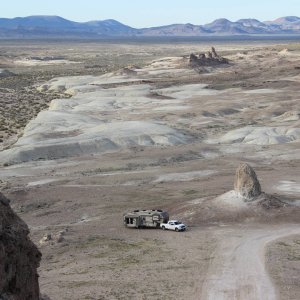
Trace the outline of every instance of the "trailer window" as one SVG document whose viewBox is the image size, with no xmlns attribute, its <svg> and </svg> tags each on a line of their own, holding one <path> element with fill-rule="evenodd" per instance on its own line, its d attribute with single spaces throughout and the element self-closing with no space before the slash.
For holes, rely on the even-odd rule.
<svg viewBox="0 0 300 300">
<path fill-rule="evenodd" d="M 126 223 L 129 224 L 133 224 L 133 218 L 126 218 Z"/>
</svg>

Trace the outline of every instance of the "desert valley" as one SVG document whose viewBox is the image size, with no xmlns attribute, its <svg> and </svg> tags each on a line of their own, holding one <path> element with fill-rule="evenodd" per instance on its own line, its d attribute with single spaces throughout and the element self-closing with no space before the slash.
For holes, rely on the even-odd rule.
<svg viewBox="0 0 300 300">
<path fill-rule="evenodd" d="M 300 45 L 295 41 L 192 41 L 188 42 L 134 41 L 23 41 L 1 41 L 0 56 L 0 192 L 10 200 L 11 208 L 28 224 L 31 239 L 43 255 L 38 269 L 40 289 L 43 299 L 59 300 L 88 299 L 227 299 L 287 299 L 300 299 L 300 172 Z M 181 233 L 156 229 L 130 229 L 123 226 L 123 214 L 137 209 L 162 209 L 168 211 L 171 218 L 183 221 L 189 228 Z"/>
</svg>

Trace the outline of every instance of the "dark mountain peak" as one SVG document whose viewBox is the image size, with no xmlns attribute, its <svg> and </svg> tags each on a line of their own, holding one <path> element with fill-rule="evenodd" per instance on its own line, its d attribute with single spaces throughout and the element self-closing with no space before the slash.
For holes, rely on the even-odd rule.
<svg viewBox="0 0 300 300">
<path fill-rule="evenodd" d="M 97 20 L 84 23 L 84 25 L 88 28 L 86 28 L 89 32 L 93 32 L 96 34 L 107 35 L 105 36 L 114 35 L 132 35 L 137 30 L 133 28 L 132 28 L 113 19 L 108 19 L 106 20 Z"/>
<path fill-rule="evenodd" d="M 221 19 L 217 19 L 212 22 L 206 25 L 212 25 L 212 26 L 216 25 L 220 26 L 218 25 L 226 25 L 234 23 L 229 20 L 225 18 L 219 18 Z"/>
<path fill-rule="evenodd" d="M 105 20 L 94 20 L 83 23 L 86 24 L 104 24 L 116 26 L 117 25 L 124 26 L 128 26 L 121 23 L 120 22 L 113 19 L 107 19 Z"/>
<path fill-rule="evenodd" d="M 274 23 L 287 23 L 285 22 L 291 23 L 300 21 L 300 18 L 295 16 L 289 16 L 285 17 L 279 18 L 274 21 Z"/>
<path fill-rule="evenodd" d="M 248 23 L 250 24 L 261 23 L 263 23 L 259 21 L 259 20 L 251 18 L 247 18 L 245 19 L 240 19 L 236 22 L 239 23 Z"/>
<path fill-rule="evenodd" d="M 108 24 L 115 25 L 117 25 L 128 26 L 116 20 L 112 19 L 105 19 L 107 20 L 103 20 L 102 22 Z"/>
<path fill-rule="evenodd" d="M 240 19 L 237 21 L 236 22 L 253 21 L 256 22 L 260 22 L 260 21 L 254 18 L 243 18 L 245 19 Z"/>
<path fill-rule="evenodd" d="M 215 34 L 223 34 L 221 35 L 227 34 L 231 35 L 232 34 L 243 34 L 247 33 L 243 28 L 243 26 L 242 25 L 235 22 L 232 22 L 227 19 L 221 18 L 223 19 L 218 19 L 209 24 L 207 24 L 203 26 L 205 29 L 210 31 Z"/>
<path fill-rule="evenodd" d="M 72 21 L 70 21 L 59 16 L 38 15 L 37 15 L 32 15 L 34 16 L 22 17 L 18 17 L 10 20 L 21 22 L 20 23 L 32 22 L 36 22 L 39 23 L 44 22 L 49 24 L 50 23 L 63 23 L 61 24 L 70 23 L 76 23 Z"/>
<path fill-rule="evenodd" d="M 266 25 L 258 20 L 257 19 L 253 19 L 249 18 L 250 19 L 241 19 L 236 22 L 237 23 L 238 23 L 244 26 L 249 27 L 253 26 L 254 27 L 265 27 Z"/>
<path fill-rule="evenodd" d="M 196 26 L 194 24 L 190 23 L 185 23 L 184 25 L 188 27 L 191 27 Z"/>
<path fill-rule="evenodd" d="M 33 16 L 22 17 L 14 18 L 17 19 L 38 19 L 51 20 L 55 21 L 53 20 L 67 20 L 62 17 L 54 15 L 31 15 Z"/>
<path fill-rule="evenodd" d="M 198 36 L 202 34 L 206 34 L 211 32 L 198 25 L 194 25 L 190 23 L 185 23 L 187 24 L 174 24 L 157 27 L 148 28 L 140 29 L 138 33 L 138 35 L 154 36 Z"/>
<path fill-rule="evenodd" d="M 53 16 L 35 15 L 36 16 L 20 17 L 19 17 L 11 19 L 0 19 L 0 27 L 3 28 L 15 29 L 20 27 L 33 29 L 31 28 L 42 27 L 51 29 L 55 28 L 57 29 L 64 28 L 68 28 L 73 27 L 78 23 L 70 21 L 61 17 L 57 16 Z"/>
<path fill-rule="evenodd" d="M 266 24 L 277 25 L 275 26 L 282 25 L 292 25 L 300 22 L 300 18 L 296 16 L 285 16 L 287 17 L 282 17 L 272 21 L 267 21 L 263 22 Z"/>
</svg>

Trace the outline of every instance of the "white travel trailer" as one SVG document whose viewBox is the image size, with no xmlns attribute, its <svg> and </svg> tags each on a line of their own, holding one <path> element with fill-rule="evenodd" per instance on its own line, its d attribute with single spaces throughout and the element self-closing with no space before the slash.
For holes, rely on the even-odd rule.
<svg viewBox="0 0 300 300">
<path fill-rule="evenodd" d="M 126 227 L 139 228 L 160 228 L 160 224 L 163 223 L 167 223 L 169 220 L 169 216 L 168 212 L 160 210 L 133 210 L 135 211 L 124 214 L 123 218 L 124 224 Z"/>
</svg>

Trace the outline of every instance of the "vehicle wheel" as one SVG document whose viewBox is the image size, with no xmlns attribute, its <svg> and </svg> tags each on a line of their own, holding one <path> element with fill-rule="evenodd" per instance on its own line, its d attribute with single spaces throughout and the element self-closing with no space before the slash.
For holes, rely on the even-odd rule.
<svg viewBox="0 0 300 300">
<path fill-rule="evenodd" d="M 178 228 L 175 228 L 175 231 L 178 232 Z"/>
<path fill-rule="evenodd" d="M 165 226 L 162 226 L 162 229 L 165 230 Z"/>
</svg>

